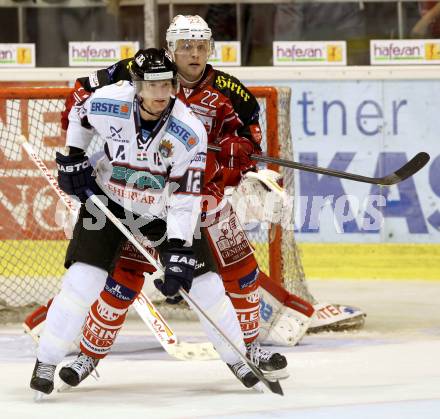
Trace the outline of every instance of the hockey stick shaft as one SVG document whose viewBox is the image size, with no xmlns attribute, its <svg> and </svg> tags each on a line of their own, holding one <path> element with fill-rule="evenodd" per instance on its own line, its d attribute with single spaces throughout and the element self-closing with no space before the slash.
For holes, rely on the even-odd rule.
<svg viewBox="0 0 440 419">
<path fill-rule="evenodd" d="M 172 356 L 182 359 L 187 359 L 191 357 L 185 356 L 185 352 L 184 348 L 177 348 L 176 345 L 180 345 L 177 337 L 172 329 L 160 314 L 150 299 L 141 291 L 135 299 L 134 307 L 140 317 L 146 324 L 167 352 Z M 77 212 L 80 205 L 61 190 L 57 181 L 45 164 L 34 151 L 32 147 L 23 135 L 19 139 L 23 148 L 34 163 L 40 170 L 48 182 L 66 207 L 73 213 Z M 209 354 L 207 344 L 199 344 L 201 349 L 197 352 L 205 352 L 205 358 L 213 358 L 213 353 Z M 192 347 L 187 349 L 195 354 L 197 351 L 193 344 L 187 344 Z M 137 245 L 132 243 L 139 249 L 140 244 L 136 241 Z M 115 222 L 119 221 L 113 215 Z M 181 342 L 182 345 L 187 343 Z"/>
<path fill-rule="evenodd" d="M 266 379 L 261 371 L 247 359 L 235 345 L 222 331 L 212 319 L 198 305 L 190 296 L 186 291 L 180 288 L 179 293 L 182 297 L 198 315 L 204 318 L 216 332 L 222 340 L 226 342 L 240 359 L 250 367 L 253 372 L 272 392 L 283 395 L 282 389 L 278 381 L 273 382 Z M 159 262 L 150 254 L 149 254 L 132 234 L 124 225 L 103 203 L 99 198 L 90 191 L 86 191 L 86 193 L 91 200 L 115 225 L 122 233 L 156 269 L 163 272 L 163 268 Z"/>
<path fill-rule="evenodd" d="M 62 191 L 58 184 L 58 182 L 44 163 L 33 150 L 32 146 L 31 146 L 24 136 L 20 136 L 19 139 L 23 148 L 34 163 L 40 170 L 52 188 L 68 209 L 73 213 L 77 212 L 80 206 L 77 202 L 73 200 L 66 194 Z"/>
<path fill-rule="evenodd" d="M 383 177 L 369 177 L 342 171 L 304 164 L 293 161 L 266 156 L 253 154 L 250 157 L 252 160 L 279 165 L 284 167 L 316 173 L 350 180 L 360 182 L 385 186 L 393 185 L 402 181 L 415 174 L 427 164 L 430 158 L 429 154 L 425 152 L 420 152 L 404 165 L 395 171 Z M 216 152 L 222 151 L 220 146 L 208 145 L 208 150 Z"/>
<path fill-rule="evenodd" d="M 233 350 L 240 358 L 245 364 L 247 364 L 252 371 L 272 392 L 280 395 L 284 395 L 280 384 L 278 380 L 274 381 L 270 381 L 264 377 L 264 373 L 248 360 L 245 355 L 240 352 L 240 351 L 235 345 L 221 330 L 211 318 L 207 315 L 205 311 L 201 309 L 198 305 L 189 295 L 183 288 L 180 288 L 179 293 L 193 310 L 206 320 L 217 333 Z"/>
</svg>

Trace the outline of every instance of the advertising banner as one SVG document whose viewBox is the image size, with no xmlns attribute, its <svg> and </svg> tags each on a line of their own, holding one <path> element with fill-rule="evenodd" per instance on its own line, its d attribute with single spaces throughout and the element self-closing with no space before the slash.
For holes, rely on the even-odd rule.
<svg viewBox="0 0 440 419">
<path fill-rule="evenodd" d="M 326 66 L 330 65 L 335 66 L 347 65 L 346 52 L 346 41 L 275 41 L 273 44 L 273 66 Z"/>
<path fill-rule="evenodd" d="M 438 134 L 438 110 L 440 106 L 440 81 L 312 81 L 291 83 L 293 93 L 291 115 L 291 124 L 295 161 L 375 177 L 384 176 L 399 168 L 420 151 L 429 152 L 431 159 L 427 166 L 414 176 L 396 185 L 383 187 L 300 171 L 296 172 L 296 212 L 295 227 L 302 240 L 326 242 L 334 241 L 436 242 L 440 241 L 440 142 Z"/>
<path fill-rule="evenodd" d="M 56 217 L 57 207 L 59 200 L 51 187 L 20 146 L 19 135 L 24 135 L 29 141 L 56 178 L 56 169 L 54 158 L 56 151 L 64 152 L 65 136 L 61 128 L 60 117 L 60 111 L 63 106 L 64 100 L 51 101 L 51 105 L 41 106 L 42 100 L 10 100 L 0 99 L 0 130 L 2 134 L 0 140 L 0 182 L 2 186 L 0 192 L 0 241 L 7 240 L 59 240 L 65 238 L 63 229 L 57 222 Z"/>
<path fill-rule="evenodd" d="M 241 66 L 241 43 L 238 41 L 216 41 L 215 44 L 215 48 L 213 53 L 210 58 L 209 63 L 215 66 Z"/>
<path fill-rule="evenodd" d="M 273 84 L 292 88 L 291 109 L 291 132 L 294 154 L 291 158 L 298 162 L 373 177 L 380 177 L 391 173 L 402 166 L 418 153 L 424 151 L 430 154 L 431 160 L 421 171 L 404 181 L 390 187 L 382 187 L 303 171 L 295 169 L 295 217 L 291 224 L 300 242 L 351 242 L 440 243 L 440 141 L 438 131 L 438 110 L 440 106 L 440 80 L 307 80 L 301 81 L 278 81 Z M 264 81 L 252 80 L 251 85 L 263 85 Z"/>
<path fill-rule="evenodd" d="M 7 44 L 0 44 L 0 68 L 16 68 L 35 67 L 35 44 L 26 43 L 16 44 L 9 43 Z"/>
<path fill-rule="evenodd" d="M 385 65 L 432 64 L 440 64 L 440 39 L 424 39 L 422 40 L 370 40 L 370 63 L 373 65 Z"/>
<path fill-rule="evenodd" d="M 136 52 L 139 48 L 139 42 L 134 42 L 125 41 L 123 42 L 69 42 L 69 67 L 89 67 L 93 66 L 102 67 L 109 66 L 122 59 L 133 57 Z"/>
</svg>

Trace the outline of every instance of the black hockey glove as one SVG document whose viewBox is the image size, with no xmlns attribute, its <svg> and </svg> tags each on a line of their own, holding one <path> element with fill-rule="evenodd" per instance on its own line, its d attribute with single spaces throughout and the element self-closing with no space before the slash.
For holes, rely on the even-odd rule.
<svg viewBox="0 0 440 419">
<path fill-rule="evenodd" d="M 196 263 L 196 259 L 191 248 L 180 247 L 182 248 L 172 248 L 162 256 L 165 267 L 164 280 L 158 279 L 154 280 L 155 287 L 164 295 L 168 297 L 175 296 L 181 287 L 188 292 L 191 287 Z"/>
<path fill-rule="evenodd" d="M 58 170 L 58 182 L 61 189 L 67 194 L 73 196 L 77 196 L 83 204 L 87 200 L 87 196 L 84 190 L 89 189 L 95 193 L 99 193 L 99 189 L 96 184 L 93 174 L 93 169 L 88 158 L 84 152 L 67 156 L 63 155 L 57 151 L 56 156 L 56 162 Z"/>
</svg>

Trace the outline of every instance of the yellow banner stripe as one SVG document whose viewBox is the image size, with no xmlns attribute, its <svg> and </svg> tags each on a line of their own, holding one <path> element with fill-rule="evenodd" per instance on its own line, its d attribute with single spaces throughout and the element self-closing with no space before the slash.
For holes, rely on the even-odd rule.
<svg viewBox="0 0 440 419">
<path fill-rule="evenodd" d="M 366 244 L 304 243 L 299 245 L 306 278 L 311 279 L 354 279 L 431 280 L 440 280 L 440 244 Z M 68 242 L 64 240 L 60 241 L 6 240 L 0 242 L 0 277 L 60 277 L 65 270 L 63 265 L 66 248 Z M 262 270 L 267 271 L 267 246 L 256 243 L 256 254 Z"/>
<path fill-rule="evenodd" d="M 320 244 L 303 243 L 300 247 L 304 269 L 307 278 L 331 279 L 358 279 L 425 280 L 440 280 L 440 244 L 434 244 L 336 244 L 332 243 Z"/>
<path fill-rule="evenodd" d="M 6 240 L 0 242 L 0 277 L 20 277 L 24 276 L 35 277 L 60 277 L 64 271 L 64 258 L 68 242 L 65 240 L 58 241 L 54 240 L 47 241 L 41 240 Z"/>
</svg>

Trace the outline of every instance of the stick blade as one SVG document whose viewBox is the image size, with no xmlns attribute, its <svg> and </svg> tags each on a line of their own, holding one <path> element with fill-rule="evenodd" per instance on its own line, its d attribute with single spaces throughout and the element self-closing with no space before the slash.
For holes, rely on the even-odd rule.
<svg viewBox="0 0 440 419">
<path fill-rule="evenodd" d="M 177 359 L 186 361 L 189 360 L 194 360 L 201 361 L 219 359 L 219 355 L 215 350 L 212 344 L 208 342 L 195 343 L 189 342 L 179 342 L 179 343 L 168 345 L 166 350 L 169 354 Z"/>
<path fill-rule="evenodd" d="M 424 167 L 428 163 L 430 159 L 430 155 L 425 152 L 420 152 L 409 161 L 403 166 L 399 169 L 393 173 L 380 179 L 379 185 L 388 186 L 393 185 L 402 181 L 408 178 L 416 173 Z"/>
<path fill-rule="evenodd" d="M 248 360 L 246 358 L 246 363 L 264 386 L 272 392 L 279 395 L 284 396 L 284 393 L 281 386 L 278 379 L 274 379 L 269 380 L 269 379 L 265 377 L 265 376 L 261 369 L 257 367 Z"/>
<path fill-rule="evenodd" d="M 267 380 L 267 385 L 268 387 L 273 393 L 278 394 L 282 396 L 284 396 L 284 393 L 280 384 L 278 380 L 274 381 L 271 381 Z"/>
</svg>

